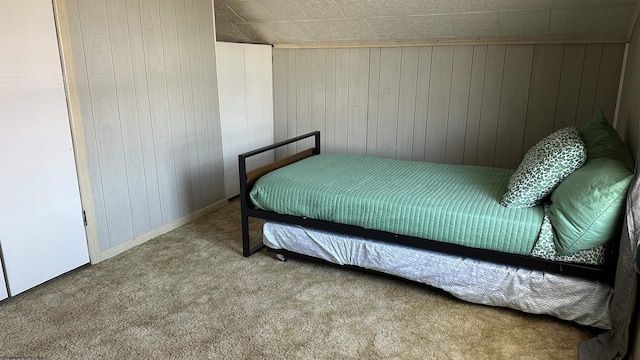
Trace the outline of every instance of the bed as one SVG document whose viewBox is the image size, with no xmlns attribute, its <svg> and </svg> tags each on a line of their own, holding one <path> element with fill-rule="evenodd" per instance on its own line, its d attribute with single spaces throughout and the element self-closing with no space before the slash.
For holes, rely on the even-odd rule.
<svg viewBox="0 0 640 360">
<path fill-rule="evenodd" d="M 547 314 L 606 330 L 613 327 L 611 313 L 622 223 L 625 212 L 627 191 L 632 181 L 634 164 L 630 151 L 600 112 L 582 130 L 572 127 L 555 131 L 530 149 L 516 170 L 395 160 L 343 154 L 320 154 L 320 132 L 313 132 L 244 154 L 239 155 L 243 241 L 243 256 L 249 256 L 264 247 L 280 255 L 301 255 L 342 265 L 354 266 L 399 276 L 441 288 L 464 300 L 488 305 L 509 307 L 528 312 Z M 311 148 L 247 173 L 247 158 L 312 137 L 316 144 Z M 248 217 L 264 218 L 263 242 L 252 248 L 248 230 Z"/>
</svg>

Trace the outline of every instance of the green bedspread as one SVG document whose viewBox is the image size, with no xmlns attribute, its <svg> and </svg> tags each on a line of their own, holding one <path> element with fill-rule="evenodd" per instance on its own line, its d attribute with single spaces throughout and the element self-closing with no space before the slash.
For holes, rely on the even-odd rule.
<svg viewBox="0 0 640 360">
<path fill-rule="evenodd" d="M 530 208 L 505 208 L 498 203 L 514 170 L 474 166 L 451 165 L 386 159 L 353 155 L 325 154 L 311 157 L 274 171 L 260 178 L 249 195 L 254 204 L 262 209 L 288 214 L 360 226 L 366 228 L 480 248 L 520 254 L 529 254 L 532 250 L 541 227 L 544 214 L 542 206 Z"/>
</svg>

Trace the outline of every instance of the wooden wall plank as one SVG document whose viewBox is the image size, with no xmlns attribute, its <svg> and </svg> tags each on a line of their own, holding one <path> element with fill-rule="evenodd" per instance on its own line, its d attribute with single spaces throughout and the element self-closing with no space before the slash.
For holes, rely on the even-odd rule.
<svg viewBox="0 0 640 360">
<path fill-rule="evenodd" d="M 523 146 L 522 144 L 523 154 L 540 140 L 552 132 L 554 128 L 555 119 L 563 56 L 563 45 L 536 45 L 534 49 L 533 62 L 533 67 L 531 73 L 531 82 L 527 110 Z"/>
<path fill-rule="evenodd" d="M 123 148 L 130 209 L 133 229 L 133 236 L 138 236 L 151 230 L 149 214 L 149 208 L 142 206 L 133 206 L 133 204 L 145 203 L 147 199 L 144 179 L 145 175 L 142 148 L 140 140 L 140 127 L 138 121 L 136 93 L 132 63 L 131 44 L 127 18 L 118 15 L 127 12 L 125 0 L 115 0 L 107 3 L 107 13 L 112 52 L 119 56 L 113 56 L 114 66 L 114 73 Z M 123 242 L 129 238 L 119 239 Z"/>
<path fill-rule="evenodd" d="M 297 130 L 298 121 L 297 107 L 298 109 L 298 88 L 297 75 L 298 77 L 297 68 L 297 57 L 299 50 L 287 52 L 286 67 L 287 75 L 286 79 L 287 101 L 287 117 L 288 121 L 287 132 L 287 138 L 293 137 L 299 134 Z M 294 143 L 287 146 L 287 156 L 296 153 L 297 149 L 297 144 Z"/>
<path fill-rule="evenodd" d="M 576 115 L 580 91 L 580 87 L 585 50 L 586 46 L 583 44 L 566 44 L 564 50 L 561 72 L 554 126 L 554 131 L 569 126 L 575 125 L 576 121 Z"/>
<path fill-rule="evenodd" d="M 349 48 L 343 48 L 341 49 L 336 49 L 335 58 L 335 109 L 335 125 L 333 134 L 335 143 L 334 151 L 338 153 L 347 153 L 348 149 L 348 132 L 349 110 L 349 82 L 350 78 L 349 69 Z"/>
<path fill-rule="evenodd" d="M 419 58 L 419 48 L 415 47 L 406 47 L 401 49 L 401 66 L 400 73 L 399 94 L 397 140 L 397 144 L 395 157 L 399 159 L 412 159 L 413 153 L 413 135 L 416 104 L 417 82 L 417 74 Z"/>
<path fill-rule="evenodd" d="M 398 125 L 397 120 L 399 103 L 398 105 L 401 62 L 401 48 L 382 48 L 380 55 L 380 72 L 378 112 L 377 147 L 377 156 L 391 158 L 395 158 L 397 143 L 397 131 Z"/>
<path fill-rule="evenodd" d="M 453 71 L 453 62 L 454 46 L 438 46 L 433 49 L 431 74 L 429 96 L 429 105 L 427 121 L 426 142 L 426 152 L 425 159 L 426 161 L 443 163 L 445 161 L 446 141 L 447 126 L 449 114 L 449 107 L 451 91 L 451 78 Z"/>
<path fill-rule="evenodd" d="M 83 34 L 88 78 L 91 95 L 91 107 L 93 112 L 94 130 L 96 132 L 97 154 L 99 158 L 95 159 L 100 170 L 94 175 L 102 177 L 104 198 L 108 228 L 107 239 L 103 238 L 100 242 L 102 250 L 118 244 L 133 236 L 133 226 L 131 218 L 131 207 L 127 192 L 120 190 L 128 187 L 126 176 L 110 177 L 105 178 L 105 174 L 126 174 L 122 134 L 118 110 L 119 106 L 116 91 L 113 57 L 106 10 L 106 4 L 102 2 L 81 2 L 79 6 L 81 23 Z"/>
<path fill-rule="evenodd" d="M 191 181 L 189 179 L 190 172 L 189 165 L 189 154 L 187 133 L 186 128 L 183 95 L 184 91 L 181 77 L 182 67 L 180 59 L 180 50 L 177 32 L 177 24 L 174 0 L 159 0 L 160 16 L 162 27 L 163 54 L 165 65 L 165 76 L 167 87 L 167 94 L 169 113 L 169 123 L 172 139 L 172 157 L 175 165 L 175 174 L 178 216 L 173 220 L 186 215 L 194 210 L 191 203 L 192 193 Z"/>
<path fill-rule="evenodd" d="M 287 96 L 287 54 L 292 51 L 275 48 L 273 51 L 273 68 L 274 114 L 274 133 L 276 141 L 281 141 L 287 139 L 288 121 L 287 104 L 289 100 Z M 286 157 L 287 151 L 283 148 L 278 148 L 275 153 L 276 160 Z"/>
<path fill-rule="evenodd" d="M 76 92 L 80 114 L 83 121 L 83 127 L 86 145 L 88 167 L 93 201 L 93 209 L 86 209 L 88 216 L 95 215 L 87 219 L 89 223 L 88 232 L 94 225 L 98 249 L 91 249 L 92 259 L 95 252 L 99 253 L 100 249 L 109 247 L 108 222 L 106 216 L 107 211 L 102 190 L 102 179 L 99 172 L 98 152 L 93 110 L 91 104 L 90 88 L 85 55 L 84 51 L 74 51 L 72 60 L 74 67 L 76 71 L 75 77 L 76 81 Z M 79 5 L 77 0 L 68 0 L 66 9 L 70 33 L 77 35 L 70 38 L 71 49 L 84 49 L 83 30 L 81 24 Z"/>
<path fill-rule="evenodd" d="M 480 118 L 480 129 L 478 137 L 478 146 L 476 159 L 478 165 L 487 166 L 494 166 L 498 120 L 500 113 L 500 103 L 504 73 L 504 62 L 506 50 L 506 46 L 502 45 L 489 45 L 487 51 L 484 86 L 483 91 L 482 107 Z"/>
<path fill-rule="evenodd" d="M 524 132 L 524 124 L 526 116 L 534 47 L 533 45 L 508 46 L 505 57 L 505 64 L 500 107 L 500 114 L 498 122 L 495 161 L 494 166 L 508 168 L 516 168 L 521 161 Z"/>
<path fill-rule="evenodd" d="M 468 165 L 472 165 L 476 164 L 476 158 L 478 146 L 478 139 L 480 128 L 480 121 L 482 109 L 483 89 L 484 84 L 487 49 L 486 45 L 473 46 L 473 58 L 472 62 L 467 119 L 465 134 L 464 154 L 463 163 Z"/>
<path fill-rule="evenodd" d="M 454 46 L 453 71 L 451 81 L 451 97 L 449 105 L 445 152 L 445 163 L 458 164 L 463 164 L 468 110 L 470 94 L 470 87 L 473 56 L 473 46 Z"/>
<path fill-rule="evenodd" d="M 149 94 L 151 105 L 151 114 L 153 121 L 153 129 L 155 149 L 156 153 L 161 205 L 163 222 L 168 222 L 179 217 L 177 181 L 175 167 L 173 160 L 173 142 L 170 122 L 167 84 L 165 80 L 165 67 L 164 50 L 162 34 L 162 25 L 158 3 L 143 1 L 140 3 L 143 25 L 143 33 L 147 75 L 148 75 Z"/>
<path fill-rule="evenodd" d="M 297 104 L 297 117 L 296 134 L 304 134 L 311 131 L 311 77 L 311 49 L 300 49 L 297 54 L 296 65 L 296 79 L 297 95 L 298 99 Z M 296 151 L 301 151 L 312 146 L 312 139 L 306 139 L 308 140 L 298 142 L 296 145 Z"/>
<path fill-rule="evenodd" d="M 190 14 L 194 18 L 198 18 L 199 31 L 204 73 L 204 81 L 205 97 L 208 152 L 207 151 L 209 176 L 212 182 L 211 197 L 203 197 L 205 204 L 212 204 L 220 200 L 225 198 L 224 189 L 224 163 L 222 155 L 223 151 L 219 113 L 219 102 L 217 80 L 216 54 L 215 49 L 215 25 L 213 15 L 213 3 L 209 0 L 198 0 L 198 14 Z"/>
<path fill-rule="evenodd" d="M 431 77 L 431 70 L 433 47 L 421 47 L 419 51 L 418 62 L 416 92 L 416 106 L 414 120 L 414 130 L 413 139 L 412 160 L 421 161 L 425 160 L 426 144 L 427 119 L 429 107 L 429 92 Z"/>
<path fill-rule="evenodd" d="M 377 156 L 377 142 L 379 97 L 381 48 L 371 48 L 370 51 L 369 70 L 367 114 L 368 114 L 367 129 L 366 154 L 369 156 Z"/>
<path fill-rule="evenodd" d="M 613 122 L 622 66 L 622 62 L 624 54 L 624 44 L 604 44 L 598 74 L 596 93 L 592 113 L 602 110 L 610 123 Z"/>
<path fill-rule="evenodd" d="M 581 127 L 592 117 L 595 100 L 597 82 L 600 66 L 600 62 L 602 54 L 602 44 L 586 44 L 585 57 L 583 63 L 582 74 L 576 119 L 576 126 Z"/>
<path fill-rule="evenodd" d="M 325 56 L 325 77 L 326 95 L 325 99 L 326 113 L 326 132 L 321 136 L 325 138 L 325 146 L 323 152 L 330 153 L 335 153 L 335 139 L 334 135 L 336 118 L 336 53 L 335 49 L 327 49 Z"/>
<path fill-rule="evenodd" d="M 326 100 L 325 96 L 326 92 L 325 81 L 325 49 L 312 49 L 311 52 L 311 104 L 311 126 L 312 130 L 316 130 L 321 132 L 321 149 L 323 150 L 325 146 L 325 140 L 323 135 L 326 131 Z"/>
<path fill-rule="evenodd" d="M 190 198 L 191 209 L 199 209 L 203 207 L 202 196 L 202 188 L 198 163 L 198 153 L 196 119 L 194 105 L 193 82 L 191 78 L 192 71 L 192 59 L 190 56 L 190 49 L 189 42 L 193 41 L 188 30 L 187 6 L 186 2 L 190 0 L 176 0 L 175 6 L 176 10 L 177 31 L 179 52 L 181 68 L 182 95 L 184 102 L 184 118 L 185 134 L 188 141 L 186 142 L 187 152 L 187 177 L 191 191 L 191 200 Z"/>
<path fill-rule="evenodd" d="M 185 16 L 190 19 L 187 23 L 187 31 L 189 35 L 187 42 L 188 46 L 188 54 L 190 61 L 191 82 L 193 98 L 194 124 L 196 135 L 190 142 L 196 146 L 197 160 L 196 164 L 199 180 L 200 178 L 200 191 L 195 193 L 201 200 L 200 204 L 203 205 L 207 204 L 207 199 L 213 198 L 213 181 L 210 174 L 207 128 L 207 112 L 206 107 L 207 101 L 205 93 L 205 65 L 203 62 L 203 55 L 198 21 L 193 21 L 198 19 L 199 6 L 197 2 L 193 1 L 185 1 Z"/>
<path fill-rule="evenodd" d="M 349 50 L 348 93 L 348 127 L 347 152 L 353 154 L 366 155 L 367 133 L 367 119 L 369 76 L 369 49 L 363 48 Z"/>
</svg>

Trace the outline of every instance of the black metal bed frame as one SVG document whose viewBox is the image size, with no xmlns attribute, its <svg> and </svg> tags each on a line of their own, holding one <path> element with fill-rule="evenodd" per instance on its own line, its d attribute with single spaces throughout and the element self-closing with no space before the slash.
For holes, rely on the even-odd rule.
<svg viewBox="0 0 640 360">
<path fill-rule="evenodd" d="M 270 145 L 238 156 L 239 162 L 241 212 L 243 256 L 248 257 L 266 246 L 262 243 L 252 248 L 250 243 L 249 230 L 249 217 L 259 218 L 289 224 L 300 225 L 306 228 L 321 230 L 361 237 L 378 241 L 391 243 L 490 262 L 523 268 L 613 283 L 615 266 L 615 261 L 609 261 L 606 267 L 552 261 L 525 255 L 513 254 L 491 250 L 467 247 L 465 246 L 364 228 L 356 226 L 320 220 L 277 213 L 260 209 L 251 205 L 249 194 L 252 184 L 248 184 L 248 179 L 246 163 L 247 159 L 253 156 L 312 137 L 315 141 L 315 146 L 299 156 L 300 159 L 310 156 L 320 154 L 320 131 L 315 131 Z M 278 249 L 268 249 L 278 254 Z M 280 253 L 292 254 L 289 250 Z M 294 158 L 290 162 L 299 160 Z"/>
</svg>

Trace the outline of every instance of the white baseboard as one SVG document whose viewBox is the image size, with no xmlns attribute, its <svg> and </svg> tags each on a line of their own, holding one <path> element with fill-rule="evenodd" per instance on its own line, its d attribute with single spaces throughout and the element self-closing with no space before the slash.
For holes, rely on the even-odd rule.
<svg viewBox="0 0 640 360">
<path fill-rule="evenodd" d="M 99 259 L 91 259 L 91 264 L 96 264 L 104 260 L 108 259 L 124 252 L 132 248 L 179 227 L 197 219 L 212 212 L 222 208 L 228 205 L 228 199 L 224 199 L 219 201 L 173 221 L 158 228 L 143 234 L 132 239 L 101 252 L 100 253 Z"/>
</svg>

